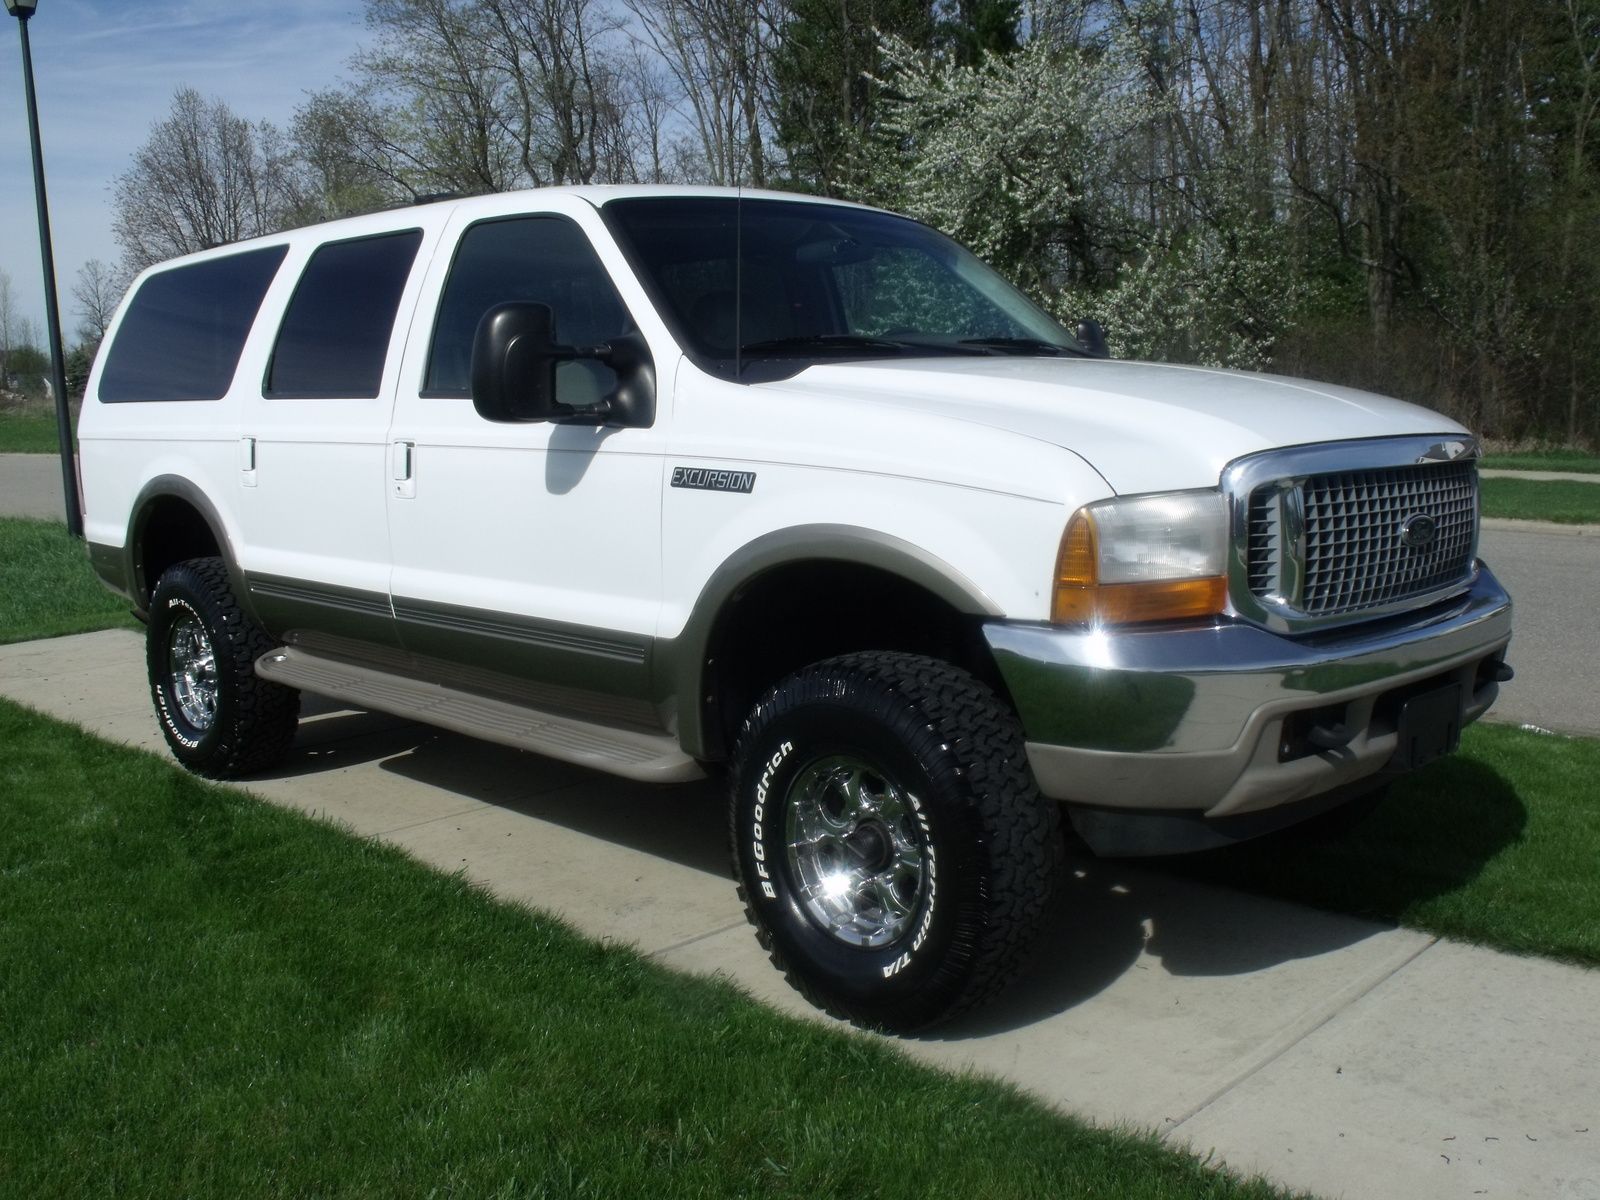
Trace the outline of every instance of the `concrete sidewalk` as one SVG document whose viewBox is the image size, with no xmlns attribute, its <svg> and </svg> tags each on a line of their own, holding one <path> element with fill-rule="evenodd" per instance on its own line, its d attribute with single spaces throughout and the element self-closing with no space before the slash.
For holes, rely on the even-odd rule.
<svg viewBox="0 0 1600 1200">
<path fill-rule="evenodd" d="M 1323 1196 L 1600 1198 L 1600 973 L 1505 956 L 1362 921 L 1185 882 L 1123 864 L 1080 862 L 1031 972 L 1001 1003 L 934 1037 L 899 1043 L 915 1059 L 998 1076 L 1080 1116 L 1155 1129 L 1170 1141 Z M 292 763 L 249 789 L 274 803 L 324 816 L 564 918 L 589 936 L 627 943 L 675 968 L 721 974 L 774 1007 L 819 1021 L 768 965 L 745 924 L 727 873 L 722 797 L 711 784 L 654 789 L 378 716 L 310 703 Z M 146 696 L 141 640 L 131 632 L 114 631 L 0 648 L 0 694 L 134 746 L 161 748 Z"/>
</svg>

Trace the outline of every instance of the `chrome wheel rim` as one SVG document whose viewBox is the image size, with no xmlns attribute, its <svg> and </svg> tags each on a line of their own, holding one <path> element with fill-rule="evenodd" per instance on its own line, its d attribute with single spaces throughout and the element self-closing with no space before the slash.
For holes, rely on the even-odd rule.
<svg viewBox="0 0 1600 1200">
<path fill-rule="evenodd" d="M 800 772 L 789 789 L 786 811 L 787 863 L 803 907 L 814 922 L 840 942 L 858 948 L 876 948 L 896 941 L 908 932 L 923 900 L 928 878 L 927 852 L 910 797 L 898 784 L 867 761 L 851 756 L 834 756 L 817 761 Z"/>
<path fill-rule="evenodd" d="M 215 655 L 208 635 L 201 622 L 191 614 L 185 614 L 173 626 L 169 634 L 168 669 L 175 700 L 185 721 L 196 730 L 208 730 L 215 721 L 219 688 Z"/>
</svg>

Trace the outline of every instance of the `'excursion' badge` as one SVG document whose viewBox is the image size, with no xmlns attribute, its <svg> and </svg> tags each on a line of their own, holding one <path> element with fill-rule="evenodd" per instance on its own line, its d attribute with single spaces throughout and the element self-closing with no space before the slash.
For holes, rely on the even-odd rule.
<svg viewBox="0 0 1600 1200">
<path fill-rule="evenodd" d="M 677 488 L 744 493 L 752 493 L 756 477 L 755 472 L 704 469 L 678 466 L 673 468 L 671 486 Z"/>
</svg>

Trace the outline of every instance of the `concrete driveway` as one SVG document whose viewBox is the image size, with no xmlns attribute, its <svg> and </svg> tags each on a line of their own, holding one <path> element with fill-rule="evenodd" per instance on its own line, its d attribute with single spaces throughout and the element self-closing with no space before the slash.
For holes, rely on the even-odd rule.
<svg viewBox="0 0 1600 1200">
<path fill-rule="evenodd" d="M 1514 958 L 1372 923 L 1181 881 L 1127 864 L 1080 862 L 1030 973 L 996 1005 L 929 1038 L 898 1043 L 915 1059 L 998 1076 L 1080 1116 L 1153 1129 L 1169 1141 L 1327 1197 L 1600 1197 L 1600 974 L 1540 960 Z M 311 703 L 288 768 L 248 786 L 268 801 L 325 817 L 565 919 L 589 936 L 626 943 L 674 968 L 718 974 L 779 1009 L 820 1021 L 765 961 L 742 917 L 727 870 L 723 799 L 713 784 L 651 788 L 379 716 Z M 0 647 L 0 693 L 108 737 L 163 752 L 146 696 L 141 640 L 125 630 Z"/>
</svg>

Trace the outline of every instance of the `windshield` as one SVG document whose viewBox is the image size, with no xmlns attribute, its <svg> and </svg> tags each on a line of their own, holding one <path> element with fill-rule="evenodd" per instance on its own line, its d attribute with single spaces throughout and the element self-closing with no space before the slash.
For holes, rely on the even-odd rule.
<svg viewBox="0 0 1600 1200">
<path fill-rule="evenodd" d="M 966 354 L 1088 354 L 1065 329 L 970 252 L 927 226 L 882 212 L 806 202 L 726 197 L 619 198 L 601 210 L 657 307 L 685 349 L 702 367 L 726 378 L 769 379 L 797 372 L 814 361 L 856 358 Z"/>
</svg>

